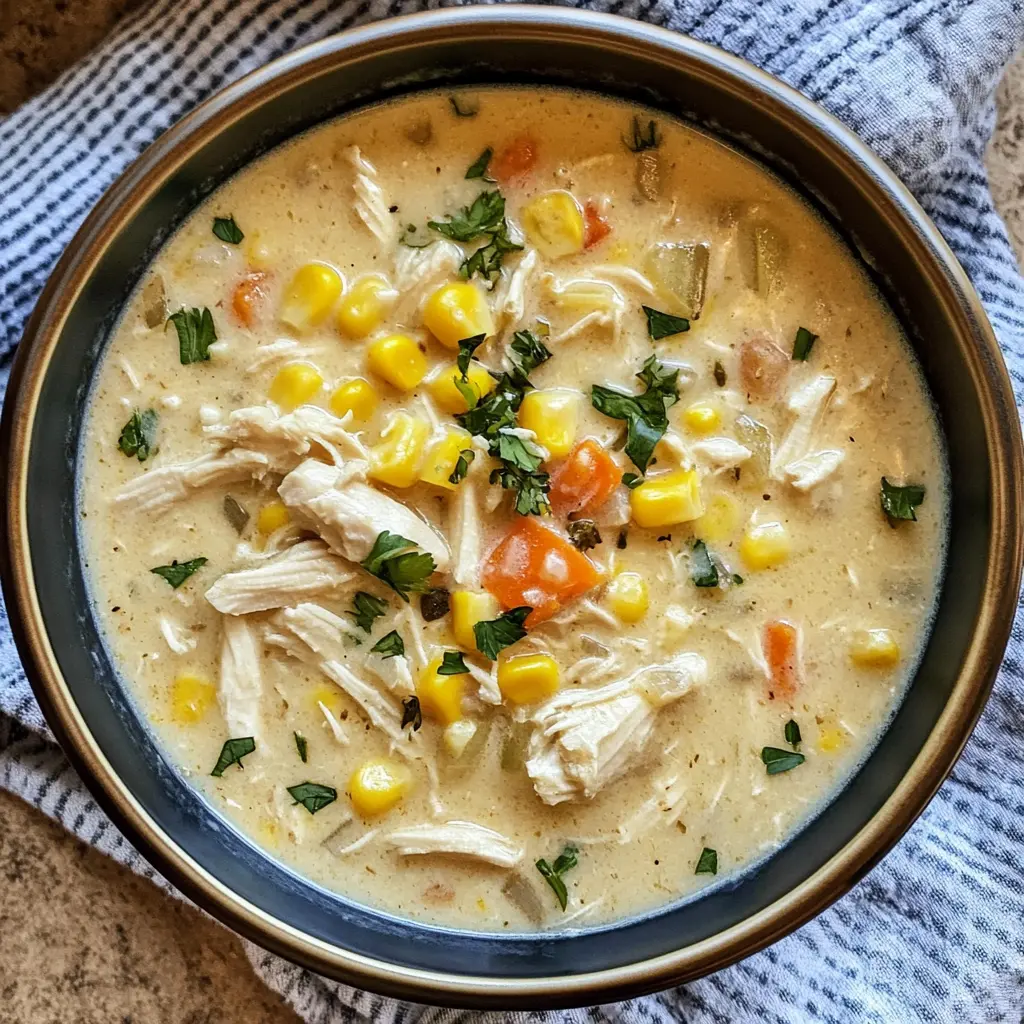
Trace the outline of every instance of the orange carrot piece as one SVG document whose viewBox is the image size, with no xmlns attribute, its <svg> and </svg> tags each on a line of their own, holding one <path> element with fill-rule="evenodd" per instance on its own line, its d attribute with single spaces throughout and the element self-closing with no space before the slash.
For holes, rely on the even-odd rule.
<svg viewBox="0 0 1024 1024">
<path fill-rule="evenodd" d="M 256 271 L 247 274 L 239 283 L 234 290 L 232 301 L 232 307 L 240 322 L 247 327 L 252 327 L 255 320 L 257 308 L 267 294 L 264 286 L 267 276 L 266 272 Z"/>
<path fill-rule="evenodd" d="M 585 229 L 584 240 L 584 248 L 589 249 L 598 244 L 611 233 L 611 227 L 606 219 L 602 215 L 595 203 L 587 201 L 584 208 L 584 225 Z"/>
<path fill-rule="evenodd" d="M 490 175 L 500 182 L 506 183 L 515 178 L 523 176 L 530 171 L 536 162 L 538 155 L 536 142 L 529 136 L 521 136 L 515 139 L 492 159 L 489 168 Z"/>
<path fill-rule="evenodd" d="M 495 596 L 505 610 L 529 605 L 533 610 L 526 620 L 526 626 L 531 627 L 555 614 L 566 604 L 599 584 L 603 578 L 592 562 L 562 537 L 543 526 L 533 516 L 520 519 L 490 553 L 483 565 L 482 579 L 484 587 Z"/>
<path fill-rule="evenodd" d="M 576 513 L 592 512 L 604 504 L 621 481 L 622 471 L 615 459 L 594 439 L 586 439 L 576 445 L 564 461 L 551 472 L 549 499 L 554 513 L 561 517 Z"/>
<path fill-rule="evenodd" d="M 772 696 L 790 699 L 797 693 L 800 683 L 799 648 L 799 633 L 796 627 L 786 621 L 770 621 L 765 624 L 763 632 L 763 648 L 771 679 Z"/>
</svg>

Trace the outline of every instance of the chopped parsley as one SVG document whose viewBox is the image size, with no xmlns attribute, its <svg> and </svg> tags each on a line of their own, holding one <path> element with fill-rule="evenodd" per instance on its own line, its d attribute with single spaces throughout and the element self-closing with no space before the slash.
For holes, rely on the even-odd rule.
<svg viewBox="0 0 1024 1024">
<path fill-rule="evenodd" d="M 158 415 L 152 408 L 144 411 L 135 410 L 120 432 L 118 446 L 121 452 L 128 457 L 137 457 L 139 462 L 144 462 L 151 455 L 156 454 L 157 449 L 155 443 Z"/>
<path fill-rule="evenodd" d="M 441 665 L 437 669 L 437 675 L 443 676 L 458 675 L 465 674 L 469 672 L 462 653 L 457 651 L 444 651 Z"/>
<path fill-rule="evenodd" d="M 337 791 L 333 787 L 311 782 L 304 782 L 295 786 L 287 787 L 287 791 L 293 798 L 296 804 L 302 804 L 313 815 L 337 799 Z"/>
<path fill-rule="evenodd" d="M 518 365 L 524 375 L 528 375 L 534 369 L 551 358 L 552 354 L 545 344 L 528 329 L 514 332 L 510 346 L 511 350 L 519 357 Z"/>
<path fill-rule="evenodd" d="M 232 765 L 236 764 L 243 769 L 242 758 L 254 752 L 256 746 L 254 737 L 230 738 L 224 743 L 218 759 L 210 774 L 214 777 L 221 777 L 226 769 Z"/>
<path fill-rule="evenodd" d="M 632 472 L 625 472 L 621 479 L 622 484 L 631 490 L 637 488 L 644 480 L 643 476 Z"/>
<path fill-rule="evenodd" d="M 185 365 L 210 359 L 209 348 L 218 339 L 210 309 L 205 307 L 201 310 L 183 308 L 169 317 L 166 323 L 173 323 L 178 336 L 180 364 Z"/>
<path fill-rule="evenodd" d="M 451 108 L 455 116 L 461 118 L 474 118 L 479 112 L 479 102 L 474 99 L 452 95 L 448 97 Z"/>
<path fill-rule="evenodd" d="M 421 708 L 419 699 L 415 696 L 410 696 L 402 700 L 403 710 L 403 715 L 401 723 L 401 728 L 411 725 L 414 732 L 420 729 L 423 721 Z"/>
<path fill-rule="evenodd" d="M 801 743 L 801 734 L 799 726 L 795 720 L 791 719 L 785 724 L 784 731 L 785 741 L 795 748 Z"/>
<path fill-rule="evenodd" d="M 230 244 L 237 245 L 241 243 L 244 238 L 244 234 L 238 226 L 232 215 L 225 218 L 221 217 L 215 217 L 213 221 L 212 233 L 219 239 Z"/>
<path fill-rule="evenodd" d="M 294 731 L 293 736 L 298 755 L 303 763 L 307 763 L 308 757 L 308 743 L 305 737 L 300 732 Z"/>
<path fill-rule="evenodd" d="M 727 382 L 727 376 L 726 371 L 721 361 L 716 361 L 713 370 L 713 375 L 715 382 L 718 387 L 724 387 Z"/>
<path fill-rule="evenodd" d="M 485 341 L 486 334 L 480 334 L 458 341 L 458 346 L 459 350 L 456 363 L 463 380 L 466 380 L 469 367 L 471 360 L 476 349 Z"/>
<path fill-rule="evenodd" d="M 600 412 L 612 418 L 627 421 L 626 453 L 641 473 L 645 472 L 658 442 L 668 427 L 667 409 L 678 401 L 678 368 L 670 369 L 659 361 L 655 355 L 646 360 L 637 376 L 645 386 L 645 391 L 637 396 L 599 385 L 592 385 L 592 404 Z"/>
<path fill-rule="evenodd" d="M 423 593 L 427 588 L 427 581 L 436 569 L 433 557 L 428 553 L 422 551 L 412 542 L 396 534 L 383 530 L 377 537 L 370 553 L 361 564 L 364 569 L 393 589 L 407 603 L 409 593 Z"/>
<path fill-rule="evenodd" d="M 890 483 L 886 478 L 882 476 L 880 497 L 882 510 L 888 519 L 891 526 L 895 526 L 897 521 L 917 521 L 915 509 L 923 503 L 926 491 L 923 485 L 910 484 L 901 486 Z"/>
<path fill-rule="evenodd" d="M 434 588 L 422 594 L 420 601 L 421 613 L 425 621 L 429 622 L 437 620 L 448 614 L 450 607 L 450 596 L 449 591 L 443 588 Z"/>
<path fill-rule="evenodd" d="M 806 361 L 810 355 L 815 342 L 820 337 L 802 326 L 797 329 L 792 352 L 792 359 L 798 361 Z"/>
<path fill-rule="evenodd" d="M 699 588 L 709 588 L 718 587 L 720 578 L 718 568 L 712 559 L 709 551 L 704 541 L 698 540 L 693 543 L 690 561 L 690 570 L 691 578 L 695 586 Z"/>
<path fill-rule="evenodd" d="M 648 333 L 652 341 L 657 341 L 667 337 L 688 331 L 690 327 L 690 323 L 688 319 L 663 312 L 643 304 L 642 309 L 646 316 Z"/>
<path fill-rule="evenodd" d="M 804 763 L 806 757 L 802 754 L 773 747 L 765 746 L 761 752 L 761 760 L 765 764 L 768 775 L 774 775 L 788 771 Z"/>
<path fill-rule="evenodd" d="M 405 651 L 404 641 L 396 630 L 392 630 L 379 639 L 370 649 L 371 653 L 376 653 L 381 654 L 384 659 L 392 657 L 404 655 Z"/>
<path fill-rule="evenodd" d="M 482 179 L 489 182 L 495 180 L 488 176 L 487 172 L 489 163 L 493 155 L 493 148 L 487 147 L 467 170 L 465 174 L 465 180 Z"/>
<path fill-rule="evenodd" d="M 492 283 L 500 271 L 503 259 L 507 253 L 521 250 L 523 246 L 512 241 L 508 234 L 508 226 L 505 216 L 505 199 L 498 190 L 480 193 L 470 205 L 449 216 L 446 221 L 429 221 L 428 226 L 450 240 L 466 243 L 482 238 L 487 238 L 487 242 L 464 261 L 460 269 L 461 277 L 468 279 L 476 273 Z"/>
<path fill-rule="evenodd" d="M 349 613 L 356 625 L 367 633 L 371 632 L 374 621 L 385 614 L 388 606 L 385 600 L 360 590 L 355 594 L 353 602 L 353 610 Z"/>
<path fill-rule="evenodd" d="M 623 140 L 628 149 L 635 153 L 639 153 L 646 150 L 655 149 L 659 146 L 660 140 L 657 128 L 657 122 L 653 119 L 647 122 L 646 126 L 642 124 L 638 116 L 634 116 L 632 120 L 632 129 L 631 136 L 624 136 Z"/>
<path fill-rule="evenodd" d="M 602 543 L 601 535 L 595 522 L 586 518 L 569 522 L 567 527 L 571 542 L 579 551 L 584 552 Z"/>
<path fill-rule="evenodd" d="M 696 867 L 695 874 L 708 874 L 717 875 L 718 862 L 717 851 L 710 848 L 704 847 L 699 857 Z"/>
<path fill-rule="evenodd" d="M 150 572 L 161 577 L 175 590 L 179 587 L 208 561 L 206 557 L 198 557 L 183 563 L 173 559 L 171 564 L 152 568 Z"/>
<path fill-rule="evenodd" d="M 552 864 L 542 858 L 536 861 L 536 868 L 554 892 L 562 910 L 566 909 L 568 901 L 568 893 L 562 877 L 566 872 L 576 867 L 578 862 L 578 849 L 568 844 Z"/>
<path fill-rule="evenodd" d="M 483 656 L 494 661 L 502 650 L 528 635 L 523 623 L 532 610 L 530 606 L 521 606 L 507 611 L 496 619 L 477 622 L 473 628 L 477 648 Z"/>
<path fill-rule="evenodd" d="M 470 464 L 475 460 L 476 451 L 470 448 L 460 450 L 455 466 L 452 472 L 448 477 L 448 481 L 453 484 L 458 484 L 464 479 L 468 472 Z"/>
<path fill-rule="evenodd" d="M 507 232 L 507 225 L 503 225 L 501 229 L 490 236 L 489 242 L 477 250 L 462 263 L 459 274 L 465 279 L 470 279 L 475 274 L 493 283 L 500 273 L 505 255 L 522 250 L 524 245 L 512 241 Z"/>
</svg>

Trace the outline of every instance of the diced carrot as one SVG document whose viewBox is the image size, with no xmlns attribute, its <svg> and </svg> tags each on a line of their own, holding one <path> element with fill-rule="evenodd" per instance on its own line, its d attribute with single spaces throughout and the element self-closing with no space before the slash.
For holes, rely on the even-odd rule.
<svg viewBox="0 0 1024 1024">
<path fill-rule="evenodd" d="M 799 648 L 799 633 L 796 627 L 786 621 L 770 621 L 765 624 L 763 632 L 763 649 L 771 678 L 771 691 L 773 696 L 790 700 L 796 693 L 800 683 Z"/>
<path fill-rule="evenodd" d="M 534 609 L 526 620 L 526 626 L 531 627 L 557 613 L 562 606 L 599 584 L 603 578 L 594 564 L 562 537 L 543 526 L 533 516 L 521 518 L 489 554 L 483 566 L 482 579 L 484 587 L 495 596 L 504 609 L 527 606 Z"/>
<path fill-rule="evenodd" d="M 247 274 L 239 283 L 234 290 L 232 304 L 233 309 L 240 322 L 247 327 L 253 326 L 258 305 L 266 296 L 266 291 L 264 286 L 267 276 L 266 272 L 256 271 Z"/>
<path fill-rule="evenodd" d="M 758 334 L 743 342 L 740 348 L 740 376 L 744 387 L 748 394 L 755 398 L 769 399 L 774 397 L 789 369 L 791 362 L 790 357 L 765 334 Z"/>
<path fill-rule="evenodd" d="M 549 498 L 554 513 L 561 517 L 576 513 L 592 512 L 604 504 L 621 481 L 622 471 L 615 459 L 594 439 L 586 439 L 577 444 L 563 462 L 551 472 Z"/>
<path fill-rule="evenodd" d="M 520 136 L 514 140 L 493 158 L 489 166 L 489 172 L 498 182 L 507 182 L 515 178 L 523 176 L 530 171 L 536 162 L 538 154 L 537 145 L 531 136 Z"/>
<path fill-rule="evenodd" d="M 585 227 L 584 246 L 587 250 L 600 243 L 611 231 L 611 227 L 606 219 L 602 215 L 595 203 L 588 200 L 584 208 L 584 221 Z"/>
</svg>

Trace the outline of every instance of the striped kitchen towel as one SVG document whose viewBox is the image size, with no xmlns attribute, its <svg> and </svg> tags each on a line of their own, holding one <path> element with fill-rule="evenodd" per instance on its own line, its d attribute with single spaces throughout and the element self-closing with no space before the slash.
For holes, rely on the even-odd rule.
<svg viewBox="0 0 1024 1024">
<path fill-rule="evenodd" d="M 812 923 L 749 960 L 691 985 L 632 1002 L 574 1012 L 513 1016 L 534 1021 L 848 1022 L 1021 1021 L 1024 1007 L 1024 757 L 1019 740 L 1024 733 L 1024 631 L 1019 621 L 994 695 L 961 762 L 932 805 L 890 856 L 858 887 Z M 1024 394 L 1024 287 L 1004 227 L 993 207 L 982 158 L 993 124 L 993 90 L 1005 64 L 1024 40 L 1024 10 L 1017 0 L 578 0 L 581 5 L 652 21 L 722 46 L 775 74 L 821 103 L 858 132 L 903 178 L 935 220 L 967 269 L 999 334 L 1019 398 Z M 434 0 L 158 0 L 123 23 L 108 42 L 0 126 L 0 388 L 26 318 L 48 272 L 88 210 L 127 163 L 189 109 L 230 80 L 297 46 L 357 24 L 435 5 Z M 106 820 L 55 747 L 23 675 L 5 620 L 0 619 L 0 784 L 41 808 L 86 841 L 165 885 Z M 310 1022 L 455 1020 L 454 1012 L 400 1004 L 324 980 L 247 944 L 254 969 Z"/>
</svg>

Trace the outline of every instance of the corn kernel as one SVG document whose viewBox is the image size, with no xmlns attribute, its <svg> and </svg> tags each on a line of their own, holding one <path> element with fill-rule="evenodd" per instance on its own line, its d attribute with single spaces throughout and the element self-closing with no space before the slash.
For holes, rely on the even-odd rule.
<svg viewBox="0 0 1024 1024">
<path fill-rule="evenodd" d="M 731 537 L 737 530 L 740 519 L 740 508 L 735 499 L 726 494 L 717 494 L 710 498 L 701 517 L 693 523 L 694 536 L 709 542 L 719 543 Z"/>
<path fill-rule="evenodd" d="M 398 412 L 391 417 L 381 436 L 381 441 L 370 449 L 370 477 L 395 487 L 410 487 L 416 482 L 423 458 L 425 444 L 431 428 L 426 421 L 403 412 Z"/>
<path fill-rule="evenodd" d="M 361 378 L 354 378 L 340 384 L 332 394 L 329 403 L 331 411 L 340 418 L 351 412 L 354 422 L 364 423 L 372 417 L 379 402 L 379 396 L 372 384 Z"/>
<path fill-rule="evenodd" d="M 870 629 L 857 631 L 853 635 L 849 649 L 851 659 L 857 666 L 883 668 L 897 664 L 900 658 L 900 646 L 889 629 Z"/>
<path fill-rule="evenodd" d="M 498 685 L 504 699 L 514 704 L 533 704 L 551 696 L 559 689 L 559 672 L 557 664 L 551 656 L 546 654 L 529 654 L 499 660 L 497 671 Z"/>
<path fill-rule="evenodd" d="M 779 521 L 749 526 L 740 543 L 740 553 L 745 563 L 750 569 L 759 570 L 770 568 L 783 563 L 789 556 L 791 549 L 791 541 L 785 528 Z"/>
<path fill-rule="evenodd" d="M 530 390 L 524 397 L 519 410 L 519 425 L 534 432 L 538 442 L 546 448 L 554 458 L 569 454 L 575 442 L 579 416 L 580 396 L 577 391 L 566 388 L 554 388 L 545 390 Z"/>
<path fill-rule="evenodd" d="M 420 480 L 453 491 L 458 485 L 450 482 L 450 477 L 454 470 L 461 451 L 471 446 L 471 437 L 468 433 L 458 430 L 448 430 L 447 435 L 431 444 L 425 454 L 420 472 Z"/>
<path fill-rule="evenodd" d="M 216 698 L 216 688 L 209 682 L 199 677 L 185 673 L 174 680 L 171 690 L 171 701 L 172 719 L 181 724 L 193 724 L 202 719 Z"/>
<path fill-rule="evenodd" d="M 391 809 L 404 797 L 410 786 L 411 778 L 408 769 L 402 764 L 386 759 L 372 759 L 357 767 L 349 779 L 349 793 L 354 809 L 364 817 L 380 815 Z"/>
<path fill-rule="evenodd" d="M 521 216 L 523 226 L 529 239 L 544 256 L 552 259 L 570 255 L 582 251 L 584 246 L 584 223 L 583 212 L 572 194 L 562 189 L 541 194 L 523 209 Z"/>
<path fill-rule="evenodd" d="M 357 339 L 365 338 L 378 327 L 399 295 L 385 279 L 377 275 L 370 275 L 355 282 L 342 298 L 337 315 L 338 328 L 350 338 Z"/>
<path fill-rule="evenodd" d="M 697 434 L 707 434 L 712 432 L 720 425 L 721 417 L 717 409 L 707 403 L 698 403 L 689 407 L 683 414 L 683 421 L 689 430 Z"/>
<path fill-rule="evenodd" d="M 642 527 L 660 527 L 691 521 L 702 516 L 704 511 L 699 490 L 699 478 L 696 470 L 676 470 L 649 479 L 631 491 L 630 498 L 632 517 Z"/>
<path fill-rule="evenodd" d="M 461 719 L 447 726 L 443 734 L 443 741 L 446 749 L 451 757 L 457 759 L 462 756 L 466 748 L 478 731 L 476 723 L 469 719 Z"/>
<path fill-rule="evenodd" d="M 285 505 L 280 501 L 272 501 L 262 507 L 257 517 L 256 524 L 257 529 L 260 534 L 267 536 L 286 526 L 290 521 L 290 515 Z"/>
<path fill-rule="evenodd" d="M 245 233 L 243 252 L 249 268 L 256 271 L 261 270 L 265 271 L 271 269 L 272 259 L 271 251 L 262 238 L 260 232 L 255 230 L 249 231 Z"/>
<path fill-rule="evenodd" d="M 649 606 L 649 596 L 647 584 L 639 573 L 631 572 L 621 572 L 614 577 L 607 587 L 605 600 L 611 611 L 622 621 L 628 623 L 636 623 L 645 616 Z"/>
<path fill-rule="evenodd" d="M 279 318 L 282 322 L 298 331 L 303 331 L 315 326 L 328 315 L 340 296 L 343 288 L 343 279 L 336 269 L 326 264 L 315 262 L 304 265 L 297 270 L 283 297 Z"/>
<path fill-rule="evenodd" d="M 820 751 L 827 753 L 833 753 L 841 749 L 845 742 L 845 734 L 839 727 L 824 727 L 819 731 L 818 742 L 817 744 Z"/>
<path fill-rule="evenodd" d="M 449 283 L 438 288 L 427 300 L 423 310 L 423 321 L 427 328 L 442 345 L 457 350 L 459 341 L 482 334 L 488 336 L 494 334 L 495 326 L 488 304 L 481 290 L 469 281 Z"/>
<path fill-rule="evenodd" d="M 477 651 L 474 629 L 475 623 L 496 619 L 502 611 L 498 599 L 488 592 L 481 592 L 458 590 L 451 595 L 451 604 L 452 630 L 457 644 L 466 651 Z"/>
<path fill-rule="evenodd" d="M 442 658 L 434 658 L 422 671 L 416 684 L 416 692 L 423 713 L 448 725 L 462 718 L 462 699 L 467 676 L 463 674 L 453 675 L 439 675 L 437 670 L 442 664 Z"/>
<path fill-rule="evenodd" d="M 305 363 L 293 363 L 285 366 L 276 374 L 269 387 L 268 394 L 271 400 L 288 412 L 308 402 L 318 394 L 323 385 L 323 379 L 316 367 Z"/>
<path fill-rule="evenodd" d="M 407 336 L 395 334 L 383 337 L 372 343 L 367 350 L 367 361 L 370 369 L 396 388 L 405 391 L 412 391 L 420 384 L 426 374 L 427 366 L 426 358 L 415 341 Z"/>
<path fill-rule="evenodd" d="M 428 391 L 441 409 L 452 415 L 467 412 L 468 406 L 465 398 L 456 385 L 455 381 L 462 378 L 457 367 L 454 365 L 444 368 L 427 382 Z M 480 398 L 491 392 L 497 384 L 487 371 L 479 363 L 471 363 L 467 370 L 467 380 Z"/>
</svg>

